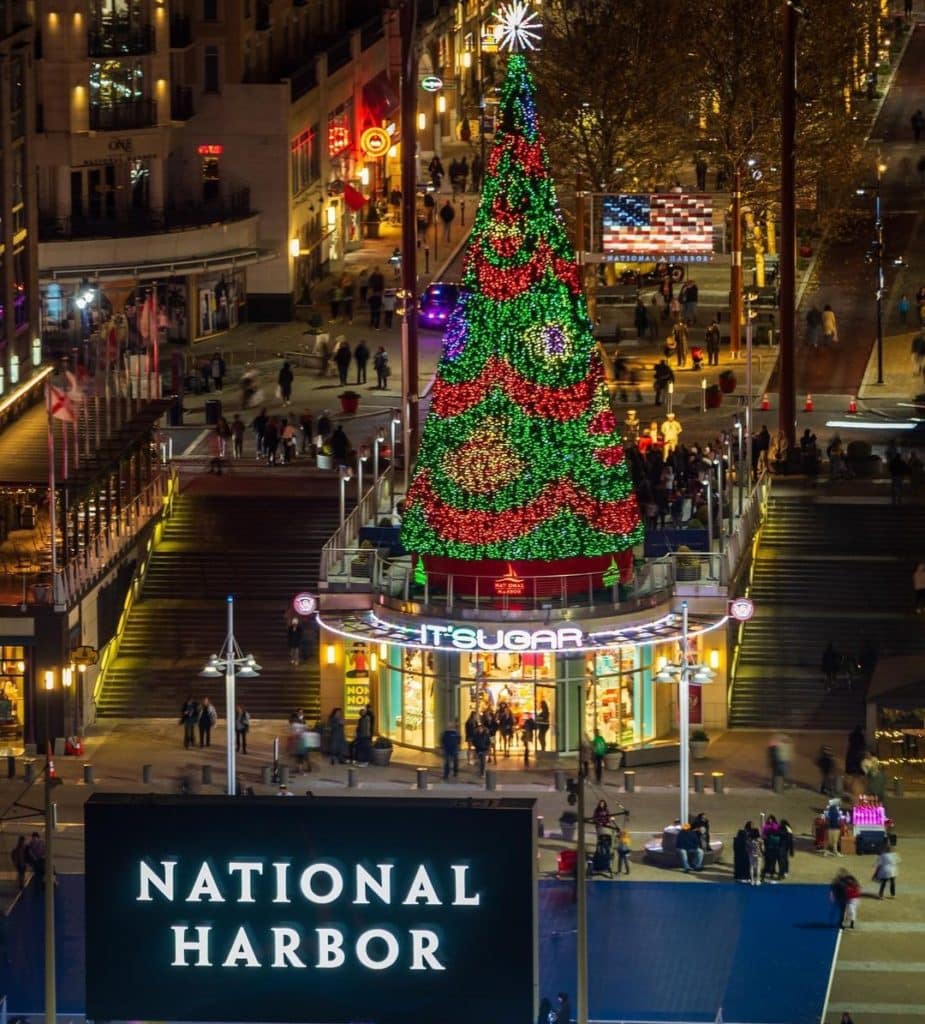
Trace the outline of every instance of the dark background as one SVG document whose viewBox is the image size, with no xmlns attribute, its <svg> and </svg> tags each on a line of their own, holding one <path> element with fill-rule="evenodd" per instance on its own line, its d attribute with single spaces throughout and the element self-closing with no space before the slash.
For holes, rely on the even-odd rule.
<svg viewBox="0 0 925 1024">
<path fill-rule="evenodd" d="M 86 1016 L 96 1020 L 284 1021 L 342 1024 L 469 1024 L 475 1021 L 530 1022 L 534 1013 L 534 885 L 533 802 L 334 798 L 118 797 L 97 794 L 86 804 Z M 359 932 L 385 926 L 397 933 L 401 955 L 395 967 L 380 972 L 364 968 L 355 960 L 354 945 Z M 344 894 L 331 905 L 310 904 L 297 889 L 302 869 L 316 859 L 332 863 L 344 872 Z M 174 938 L 170 925 L 213 925 L 209 968 L 172 967 Z M 354 866 L 358 862 L 373 871 L 375 863 L 394 863 L 391 907 L 372 898 L 369 906 L 352 906 Z M 160 859 L 178 859 L 174 901 L 137 902 L 140 860 L 159 868 Z M 409 928 L 429 928 L 439 935 L 437 958 L 447 970 L 411 972 Z M 298 951 L 307 968 L 272 968 L 272 926 L 295 926 L 304 936 Z M 339 927 L 344 933 L 345 965 L 336 969 L 317 969 L 316 927 Z M 400 905 L 419 863 L 427 865 L 443 907 Z M 236 859 L 262 859 L 265 875 L 253 878 L 256 904 L 238 904 L 239 876 L 228 876 L 227 862 Z M 227 902 L 184 902 L 203 860 L 208 862 Z M 221 967 L 239 926 L 245 926 L 262 967 Z M 479 907 L 453 907 L 450 864 L 469 864 L 467 892 L 482 895 Z M 290 861 L 290 904 L 272 904 L 273 860 Z M 369 951 L 378 958 L 385 951 L 375 942 Z M 318 891 L 326 891 L 326 878 L 318 878 Z"/>
</svg>

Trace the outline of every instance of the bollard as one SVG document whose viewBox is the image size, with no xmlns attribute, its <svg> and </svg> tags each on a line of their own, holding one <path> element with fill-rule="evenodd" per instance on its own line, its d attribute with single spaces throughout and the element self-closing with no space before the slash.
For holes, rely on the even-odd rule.
<svg viewBox="0 0 925 1024">
<path fill-rule="evenodd" d="M 428 790 L 428 769 L 425 767 L 420 767 L 416 769 L 416 787 L 420 790 Z"/>
<path fill-rule="evenodd" d="M 201 780 L 203 785 L 212 785 L 212 766 L 207 764 L 201 766 Z"/>
<path fill-rule="evenodd" d="M 279 766 L 279 785 L 289 785 L 290 769 L 289 765 L 281 764 Z"/>
<path fill-rule="evenodd" d="M 84 784 L 90 785 L 94 784 L 93 765 L 90 763 L 83 763 L 83 780 Z"/>
<path fill-rule="evenodd" d="M 704 774 L 702 771 L 694 772 L 694 792 L 700 794 L 704 793 Z"/>
<path fill-rule="evenodd" d="M 895 776 L 893 779 L 893 791 L 895 796 L 900 798 L 904 797 L 904 779 L 900 776 Z"/>
<path fill-rule="evenodd" d="M 359 784 L 358 772 L 356 767 L 350 766 L 347 771 L 347 784 L 348 788 L 358 788 Z"/>
<path fill-rule="evenodd" d="M 30 758 L 23 760 L 24 776 L 24 781 L 28 783 L 33 783 L 35 780 L 35 760 Z"/>
<path fill-rule="evenodd" d="M 266 785 L 270 785 L 272 781 L 272 772 L 273 770 L 272 765 L 263 765 L 261 768 L 261 784 Z"/>
<path fill-rule="evenodd" d="M 536 822 L 537 838 L 544 838 L 545 834 L 544 817 L 541 815 L 537 815 Z"/>
<path fill-rule="evenodd" d="M 492 791 L 496 790 L 496 771 L 493 769 L 487 769 L 485 775 L 485 790 Z"/>
<path fill-rule="evenodd" d="M 715 771 L 712 773 L 713 787 L 714 794 L 724 795 L 724 773 L 720 771 Z"/>
<path fill-rule="evenodd" d="M 563 770 L 554 770 L 554 787 L 556 792 L 564 792 L 566 788 L 566 772 Z"/>
<path fill-rule="evenodd" d="M 153 780 L 153 766 L 149 764 L 144 764 L 142 770 L 143 783 L 150 784 Z"/>
<path fill-rule="evenodd" d="M 636 791 L 635 771 L 627 770 L 624 773 L 624 792 L 630 793 Z"/>
<path fill-rule="evenodd" d="M 11 779 L 15 779 L 16 773 L 16 759 L 14 755 L 7 755 L 7 778 Z"/>
<path fill-rule="evenodd" d="M 775 775 L 772 780 L 772 790 L 776 793 L 782 793 L 784 790 L 784 778 L 780 775 Z"/>
</svg>

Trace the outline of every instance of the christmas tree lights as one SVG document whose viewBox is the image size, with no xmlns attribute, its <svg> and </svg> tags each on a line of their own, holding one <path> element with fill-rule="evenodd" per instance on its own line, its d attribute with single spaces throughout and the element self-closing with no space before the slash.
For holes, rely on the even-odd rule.
<svg viewBox="0 0 925 1024">
<path fill-rule="evenodd" d="M 402 525 L 404 546 L 418 555 L 472 561 L 501 559 L 515 563 L 523 574 L 525 562 L 539 562 L 538 574 L 551 562 L 614 555 L 641 541 L 642 528 L 622 442 L 612 410 L 571 244 L 565 232 L 536 115 L 533 84 L 522 53 L 510 55 L 499 108 L 500 119 L 463 268 L 459 302 L 448 319 L 441 358 Z M 526 12 L 510 7 L 508 29 L 513 38 Z"/>
</svg>

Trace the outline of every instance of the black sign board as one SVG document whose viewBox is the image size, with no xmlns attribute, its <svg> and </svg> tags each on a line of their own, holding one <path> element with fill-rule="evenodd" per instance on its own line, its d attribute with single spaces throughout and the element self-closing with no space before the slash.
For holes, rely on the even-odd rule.
<svg viewBox="0 0 925 1024">
<path fill-rule="evenodd" d="M 532 800 L 469 800 L 389 798 L 168 797 L 95 794 L 86 805 L 87 1017 L 97 1020 L 154 1020 L 403 1024 L 460 1024 L 496 1020 L 526 1024 L 536 1018 L 535 835 Z"/>
</svg>

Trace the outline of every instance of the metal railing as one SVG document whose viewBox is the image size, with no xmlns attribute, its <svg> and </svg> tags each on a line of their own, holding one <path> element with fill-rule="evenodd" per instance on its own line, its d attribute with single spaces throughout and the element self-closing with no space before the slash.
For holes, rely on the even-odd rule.
<svg viewBox="0 0 925 1024">
<path fill-rule="evenodd" d="M 728 583 L 734 577 L 743 557 L 751 546 L 754 537 L 765 517 L 770 490 L 770 476 L 765 473 L 758 480 L 747 496 L 739 516 L 735 518 L 731 533 L 725 539 L 724 551 L 725 561 L 723 580 Z"/>
<path fill-rule="evenodd" d="M 359 536 L 360 528 L 370 522 L 375 525 L 382 510 L 385 494 L 392 494 L 393 467 L 389 465 L 379 476 L 373 485 L 362 495 L 356 506 L 322 549 L 320 559 L 319 580 L 326 581 L 335 566 L 342 563 L 344 551 L 354 549 Z M 388 511 L 388 503 L 384 506 Z"/>
<path fill-rule="evenodd" d="M 154 126 L 157 122 L 157 103 L 152 99 L 138 99 L 138 100 L 102 105 L 94 105 L 89 107 L 89 130 L 112 131 L 124 130 Z"/>
<path fill-rule="evenodd" d="M 155 34 L 153 25 L 136 26 L 125 24 L 114 24 L 88 30 L 88 56 L 99 56 L 139 55 L 153 52 L 155 47 Z"/>
<path fill-rule="evenodd" d="M 154 517 L 164 510 L 166 502 L 171 503 L 175 488 L 173 481 L 175 471 L 159 473 L 121 512 L 121 516 L 107 528 L 99 530 L 84 548 L 55 573 L 50 586 L 33 588 L 37 603 L 53 603 L 58 610 L 65 608 L 106 572 L 115 560 L 137 537 L 138 532 Z"/>
</svg>

